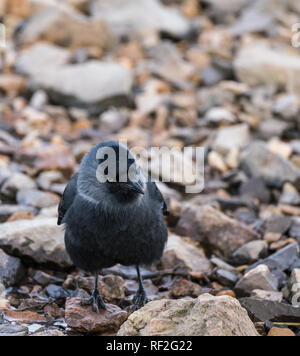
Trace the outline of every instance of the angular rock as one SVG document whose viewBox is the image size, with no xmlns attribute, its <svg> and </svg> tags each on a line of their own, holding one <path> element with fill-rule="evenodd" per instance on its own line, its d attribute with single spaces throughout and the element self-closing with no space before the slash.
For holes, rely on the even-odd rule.
<svg viewBox="0 0 300 356">
<path fill-rule="evenodd" d="M 257 321 L 265 322 L 266 321 L 286 323 L 300 323 L 300 308 L 296 308 L 290 305 L 271 301 L 253 298 L 250 298 L 243 298 L 239 300 L 241 304 L 248 312 L 252 320 Z"/>
<path fill-rule="evenodd" d="M 93 312 L 91 307 L 81 307 L 80 304 L 81 299 L 77 298 L 73 298 L 66 301 L 65 319 L 68 326 L 69 327 L 75 330 L 83 333 L 94 334 L 102 335 L 103 334 L 111 335 L 116 333 L 127 318 L 127 312 L 122 310 L 116 305 L 108 304 L 106 305 L 107 309 L 105 310 L 100 310 L 99 314 Z"/>
<path fill-rule="evenodd" d="M 109 29 L 115 38 L 132 37 L 142 37 L 149 32 L 157 31 L 165 32 L 175 37 L 182 37 L 187 34 L 190 28 L 186 19 L 175 10 L 165 7 L 157 0 L 97 0 L 92 2 L 91 14 L 95 17 L 104 20 L 108 23 Z"/>
<path fill-rule="evenodd" d="M 7 324 L 4 324 L 0 325 L 0 337 L 5 336 L 3 337 L 12 336 L 27 336 L 28 332 L 28 328 L 24 326 L 18 325 Z"/>
<path fill-rule="evenodd" d="M 287 284 L 283 290 L 284 296 L 288 301 L 290 301 L 293 306 L 299 306 L 300 308 L 300 297 L 299 293 L 300 289 L 300 269 L 298 268 L 299 269 L 294 269 L 291 274 L 290 278 L 287 283 Z"/>
<path fill-rule="evenodd" d="M 41 314 L 35 313 L 37 312 L 27 311 L 7 310 L 5 312 L 5 318 L 6 320 L 11 322 L 15 322 L 19 324 L 43 324 L 47 323 L 47 319 Z"/>
<path fill-rule="evenodd" d="M 265 143 L 257 141 L 250 144 L 242 154 L 240 163 L 243 170 L 249 177 L 263 177 L 267 185 L 274 187 L 281 188 L 285 182 L 289 182 L 293 183 L 297 181 L 300 177 L 300 169 L 296 168 L 292 163 L 286 160 L 282 157 L 278 155 L 274 154 L 270 151 Z"/>
<path fill-rule="evenodd" d="M 223 214 L 217 210 L 209 206 L 198 207 L 189 205 L 183 211 L 176 228 L 176 233 L 183 236 L 188 236 L 194 240 L 200 242 L 209 252 L 222 254 L 225 258 L 230 258 L 235 251 L 246 243 L 258 239 L 258 235 L 252 230 Z"/>
<path fill-rule="evenodd" d="M 88 110 L 94 114 L 103 112 L 112 105 L 117 106 L 127 105 L 129 102 L 128 97 L 130 94 L 132 83 L 132 73 L 122 65 L 112 62 L 102 62 L 93 60 L 81 64 L 67 65 L 59 67 L 49 67 L 41 71 L 30 74 L 30 85 L 33 90 L 42 89 L 46 91 L 53 102 L 62 105 L 80 107 Z M 95 80 L 95 78 L 101 78 L 101 80 Z"/>
<path fill-rule="evenodd" d="M 278 88 L 284 86 L 289 80 L 290 77 L 295 78 L 293 81 L 293 89 L 296 93 L 300 94 L 300 81 L 298 80 L 300 71 L 300 60 L 298 56 L 286 52 L 288 51 L 272 49 L 259 42 L 255 42 L 252 44 L 243 48 L 239 53 L 234 62 L 234 67 L 240 81 L 249 85 L 252 86 L 272 85 Z"/>
<path fill-rule="evenodd" d="M 0 248 L 1 248 L 8 253 L 19 257 L 25 261 L 32 262 L 43 265 L 56 268 L 68 268 L 72 266 L 72 264 L 65 250 L 64 241 L 64 232 L 62 228 L 57 226 L 57 222 L 56 219 L 50 218 L 41 218 L 39 219 L 18 221 L 6 223 L 0 225 Z"/>
<path fill-rule="evenodd" d="M 30 178 L 24 174 L 20 173 L 15 173 L 9 178 L 8 178 L 1 188 L 1 193 L 7 197 L 13 199 L 15 198 L 17 192 L 22 189 L 34 189 L 36 186 L 35 182 Z"/>
<path fill-rule="evenodd" d="M 15 286 L 25 275 L 25 269 L 23 265 L 20 260 L 20 259 L 13 257 L 10 256 L 5 253 L 0 248 L 0 282 L 2 282 L 7 288 L 13 286 Z"/>
<path fill-rule="evenodd" d="M 270 199 L 270 193 L 266 186 L 265 182 L 262 178 L 256 177 L 257 178 L 252 178 L 241 184 L 240 189 L 240 193 L 241 195 L 253 198 L 257 198 L 262 203 L 269 203 Z"/>
<path fill-rule="evenodd" d="M 42 271 L 36 271 L 32 277 L 36 283 L 37 282 L 40 285 L 44 287 L 49 285 L 50 284 L 62 284 L 64 281 L 61 279 L 46 273 Z"/>
<path fill-rule="evenodd" d="M 190 281 L 184 279 L 180 279 L 180 280 L 174 282 L 171 287 L 170 296 L 174 298 L 181 298 L 189 296 L 190 297 L 197 297 L 203 293 L 202 291 L 202 287 L 199 285 Z"/>
<path fill-rule="evenodd" d="M 267 242 L 260 240 L 256 240 L 258 241 L 252 241 L 246 244 L 237 250 L 233 255 L 233 259 L 235 263 L 239 265 L 250 264 L 256 262 L 258 259 L 266 257 L 268 252 L 268 246 Z"/>
<path fill-rule="evenodd" d="M 242 308 L 237 300 L 229 296 L 215 297 L 206 294 L 194 299 L 169 300 L 165 299 L 151 302 L 141 309 L 130 315 L 128 319 L 122 326 L 117 336 L 216 336 L 221 335 L 234 336 L 257 336 L 258 334 L 254 326 L 248 317 L 246 311 Z"/>
<path fill-rule="evenodd" d="M 290 330 L 291 329 L 285 328 L 273 327 L 269 332 L 267 336 L 272 337 L 279 337 L 277 336 L 286 337 L 292 337 L 296 336 L 295 333 Z"/>
<path fill-rule="evenodd" d="M 210 262 L 205 256 L 203 252 L 199 249 L 177 236 L 173 235 L 168 238 L 168 242 L 166 247 L 162 258 L 160 263 L 163 269 L 170 269 L 175 266 L 179 265 L 189 271 L 198 273 L 203 274 L 209 274 L 212 269 Z"/>
<path fill-rule="evenodd" d="M 104 276 L 99 276 L 98 287 L 105 301 L 112 303 L 117 303 L 123 300 L 125 297 L 126 284 L 123 278 L 119 276 L 109 275 Z M 77 280 L 78 286 L 86 291 L 91 294 L 93 289 L 94 279 L 93 277 L 86 277 L 88 278 L 79 277 Z"/>
<path fill-rule="evenodd" d="M 244 146 L 246 146 L 250 141 L 250 135 L 249 128 L 247 124 L 239 124 L 241 125 L 236 125 L 220 129 L 217 133 L 217 135 L 213 145 L 214 150 L 225 156 L 227 154 L 231 151 L 236 149 L 239 150 Z"/>
<path fill-rule="evenodd" d="M 39 209 L 48 208 L 52 206 L 55 206 L 59 204 L 60 198 L 55 194 L 47 192 L 43 192 L 38 190 L 30 190 L 26 189 L 26 190 L 23 189 L 18 192 L 17 197 L 17 201 L 20 205 L 31 206 Z"/>
<path fill-rule="evenodd" d="M 1 204 L 0 209 L 0 221 L 1 223 L 7 221 L 10 217 L 17 216 L 21 216 L 22 213 L 24 217 L 26 214 L 28 218 L 34 216 L 35 210 L 34 208 L 30 207 L 22 207 L 18 205 L 8 204 Z"/>
<path fill-rule="evenodd" d="M 62 46 L 66 46 L 74 48 L 79 48 L 91 46 L 96 46 L 102 48 L 108 47 L 109 39 L 108 32 L 104 21 L 93 19 L 91 20 L 65 3 L 58 2 L 53 6 L 47 6 L 29 18 L 29 19 L 23 27 L 18 36 L 19 42 L 23 44 L 31 44 L 41 40 Z"/>
<path fill-rule="evenodd" d="M 282 292 L 268 291 L 260 290 L 256 289 L 258 290 L 253 290 L 251 294 L 251 297 L 270 301 L 277 302 L 281 303 L 283 299 L 283 294 Z"/>
<path fill-rule="evenodd" d="M 260 265 L 245 274 L 239 281 L 235 286 L 235 290 L 238 295 L 246 296 L 244 295 L 250 295 L 253 290 L 258 289 L 269 291 L 278 291 L 278 279 L 270 272 L 269 268 L 265 265 Z"/>
<path fill-rule="evenodd" d="M 292 94 L 288 94 L 280 97 L 279 97 L 274 106 L 273 112 L 281 116 L 281 117 L 285 119 L 292 119 L 296 116 L 299 111 L 299 99 L 296 95 Z"/>
<path fill-rule="evenodd" d="M 299 259 L 299 253 L 300 249 L 298 244 L 294 243 L 287 246 L 283 248 L 277 252 L 263 260 L 261 260 L 249 267 L 248 271 L 254 268 L 261 264 L 268 266 L 271 271 L 286 271 L 290 269 Z"/>
<path fill-rule="evenodd" d="M 236 283 L 238 281 L 238 277 L 233 273 L 226 270 L 225 270 L 220 269 L 216 271 L 216 278 L 220 284 L 221 283 L 224 287 L 225 286 L 233 287 Z"/>
</svg>

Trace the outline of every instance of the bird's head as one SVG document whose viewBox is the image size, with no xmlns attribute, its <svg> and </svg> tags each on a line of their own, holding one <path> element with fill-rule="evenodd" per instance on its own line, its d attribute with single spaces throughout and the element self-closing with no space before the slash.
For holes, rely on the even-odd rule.
<svg viewBox="0 0 300 356">
<path fill-rule="evenodd" d="M 99 182 L 105 184 L 110 192 L 122 197 L 133 197 L 144 193 L 144 186 L 142 173 L 136 162 L 135 158 L 128 148 L 122 144 L 116 141 L 107 141 L 100 144 L 98 147 L 96 156 L 98 164 L 97 173 L 97 178 Z"/>
</svg>

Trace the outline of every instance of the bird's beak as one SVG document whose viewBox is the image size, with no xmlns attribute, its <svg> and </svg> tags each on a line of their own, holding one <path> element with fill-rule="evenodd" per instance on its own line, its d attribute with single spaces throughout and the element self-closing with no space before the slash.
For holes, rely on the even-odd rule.
<svg viewBox="0 0 300 356">
<path fill-rule="evenodd" d="M 128 184 L 128 188 L 131 190 L 143 195 L 144 195 L 144 191 L 142 185 L 138 182 L 132 182 Z"/>
</svg>

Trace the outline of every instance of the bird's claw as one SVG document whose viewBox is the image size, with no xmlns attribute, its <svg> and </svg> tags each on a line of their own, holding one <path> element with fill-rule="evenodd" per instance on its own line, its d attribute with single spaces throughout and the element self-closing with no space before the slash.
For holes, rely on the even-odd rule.
<svg viewBox="0 0 300 356">
<path fill-rule="evenodd" d="M 102 309 L 106 310 L 106 306 L 101 296 L 96 294 L 97 295 L 92 295 L 89 299 L 83 300 L 80 303 L 81 306 L 92 306 L 92 308 L 95 313 L 99 313 L 99 308 Z"/>
<path fill-rule="evenodd" d="M 141 308 L 147 304 L 149 300 L 148 299 L 145 291 L 143 290 L 139 290 L 136 294 L 134 300 L 135 304 L 134 307 L 134 311 L 136 311 Z"/>
</svg>

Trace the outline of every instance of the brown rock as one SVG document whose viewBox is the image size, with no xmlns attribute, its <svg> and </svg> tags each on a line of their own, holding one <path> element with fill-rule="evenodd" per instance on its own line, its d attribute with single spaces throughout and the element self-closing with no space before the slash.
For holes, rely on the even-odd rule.
<svg viewBox="0 0 300 356">
<path fill-rule="evenodd" d="M 73 329 L 80 332 L 94 334 L 109 334 L 116 333 L 127 318 L 127 312 L 122 310 L 116 305 L 108 304 L 106 305 L 107 309 L 105 310 L 100 310 L 99 314 L 92 311 L 92 307 L 81 307 L 80 304 L 81 298 L 71 298 L 73 299 L 68 299 L 66 303 L 65 320 L 68 326 Z"/>
<path fill-rule="evenodd" d="M 21 220 L 31 220 L 35 217 L 34 216 L 30 211 L 20 211 L 11 215 L 7 221 L 7 222 L 11 222 Z"/>
<path fill-rule="evenodd" d="M 233 298 L 236 298 L 236 295 L 234 291 L 230 290 L 225 290 L 227 291 L 222 291 L 217 294 L 218 298 L 220 296 L 229 296 Z"/>
<path fill-rule="evenodd" d="M 0 76 L 0 89 L 4 91 L 5 93 L 10 94 L 16 94 L 23 90 L 25 86 L 25 79 L 22 77 L 17 75 L 7 74 L 3 74 L 1 75 Z"/>
<path fill-rule="evenodd" d="M 15 322 L 19 324 L 36 324 L 34 323 L 40 324 L 47 323 L 47 319 L 42 315 L 35 312 L 27 311 L 22 311 L 9 310 L 5 311 L 5 318 L 6 320 L 11 322 Z"/>
<path fill-rule="evenodd" d="M 202 289 L 200 285 L 184 279 L 181 279 L 177 281 L 172 285 L 170 293 L 171 297 L 178 298 L 189 296 L 192 297 L 197 297 L 202 293 Z"/>
<path fill-rule="evenodd" d="M 268 336 L 276 336 L 289 337 L 296 336 L 291 330 L 287 328 L 282 328 L 274 327 L 269 331 Z"/>
<path fill-rule="evenodd" d="M 110 275 L 105 276 L 99 276 L 98 287 L 105 301 L 112 303 L 117 303 L 125 298 L 126 283 L 122 277 L 118 276 Z M 89 277 L 85 278 L 79 277 L 77 281 L 79 288 L 85 289 L 88 293 L 92 293 L 94 281 L 94 277 Z"/>
<path fill-rule="evenodd" d="M 176 228 L 176 231 L 179 235 L 188 236 L 197 241 L 207 248 L 209 252 L 222 254 L 229 259 L 236 250 L 248 242 L 259 239 L 259 236 L 252 230 L 232 219 L 215 209 L 209 206 L 203 206 L 201 207 L 189 205 L 184 210 Z"/>
</svg>

